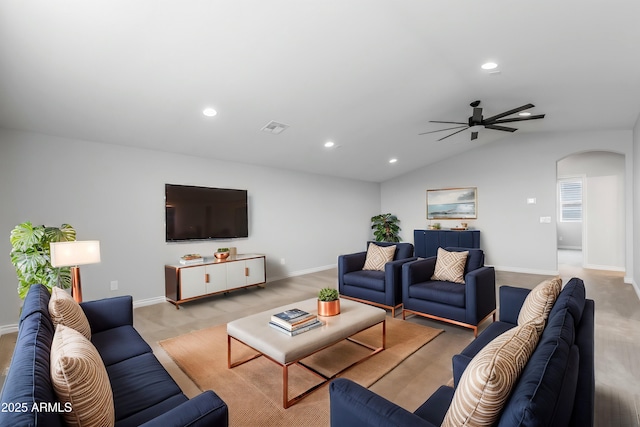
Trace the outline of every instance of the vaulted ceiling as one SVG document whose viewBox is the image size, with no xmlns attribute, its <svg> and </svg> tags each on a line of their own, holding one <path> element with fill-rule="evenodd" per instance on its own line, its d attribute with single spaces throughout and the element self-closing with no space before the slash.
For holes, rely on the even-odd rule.
<svg viewBox="0 0 640 427">
<path fill-rule="evenodd" d="M 472 111 L 469 102 L 482 99 L 485 117 L 528 103 L 536 104 L 531 113 L 546 113 L 546 119 L 514 124 L 519 133 L 632 128 L 640 113 L 640 2 L 635 0 L 577 1 L 450 0 L 446 1 L 402 0 L 188 0 L 4 0 L 0 2 L 0 127 L 84 140 L 145 148 L 369 181 L 382 181 L 466 150 L 512 136 L 505 132 L 483 129 L 478 140 L 471 142 L 469 130 L 437 142 L 448 133 L 417 134 L 447 126 L 434 124 L 430 120 L 466 121 Z M 278 135 L 260 131 L 271 120 L 291 126 Z M 497 62 L 499 72 L 490 73 L 479 68 L 485 61 Z M 215 117 L 205 117 L 201 111 L 208 106 L 218 111 Z M 324 148 L 326 141 L 334 141 L 334 148 Z"/>
</svg>

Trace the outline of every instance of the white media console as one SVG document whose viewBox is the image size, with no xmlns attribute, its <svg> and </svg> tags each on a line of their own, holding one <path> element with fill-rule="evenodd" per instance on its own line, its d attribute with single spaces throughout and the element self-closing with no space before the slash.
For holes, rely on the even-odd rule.
<svg viewBox="0 0 640 427">
<path fill-rule="evenodd" d="M 218 260 L 213 257 L 205 259 L 203 263 L 192 265 L 165 265 L 165 291 L 166 299 L 178 308 L 180 304 L 197 299 L 242 288 L 266 284 L 266 259 L 264 255 L 254 254 L 239 254 L 230 257 L 225 260 Z"/>
</svg>

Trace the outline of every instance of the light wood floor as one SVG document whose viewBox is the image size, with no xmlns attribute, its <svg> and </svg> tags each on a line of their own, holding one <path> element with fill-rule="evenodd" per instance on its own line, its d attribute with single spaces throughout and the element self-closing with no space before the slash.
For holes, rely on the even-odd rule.
<svg viewBox="0 0 640 427">
<path fill-rule="evenodd" d="M 588 296 L 596 301 L 596 426 L 640 426 L 640 303 L 631 285 L 623 284 L 623 274 L 582 269 L 574 252 L 562 252 L 560 268 L 564 282 L 575 276 L 584 279 Z M 179 311 L 169 303 L 137 308 L 134 314 L 135 327 L 153 348 L 156 355 L 189 397 L 200 392 L 158 345 L 158 341 L 196 330 L 230 321 L 253 313 L 315 296 L 321 287 L 337 287 L 337 271 L 333 269 L 269 283 L 266 287 L 238 291 L 183 305 Z M 470 330 L 419 317 L 409 317 L 408 321 L 443 329 L 446 331 L 411 356 L 370 389 L 412 412 L 441 385 L 451 381 L 451 357 L 471 342 L 474 336 Z M 497 272 L 497 286 L 511 285 L 531 288 L 547 277 L 527 274 Z M 6 334 L 0 338 L 0 380 L 3 384 L 17 334 Z"/>
</svg>

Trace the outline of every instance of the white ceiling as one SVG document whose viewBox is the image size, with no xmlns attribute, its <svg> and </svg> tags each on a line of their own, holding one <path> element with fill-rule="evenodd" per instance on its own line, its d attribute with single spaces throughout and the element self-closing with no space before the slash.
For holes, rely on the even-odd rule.
<svg viewBox="0 0 640 427">
<path fill-rule="evenodd" d="M 636 0 L 540 0 L 536 1 L 492 0 L 219 0 L 1 0 L 0 5 L 0 127 L 60 136 L 379 182 L 458 153 L 509 136 L 506 132 L 482 130 L 479 139 L 471 143 L 468 130 L 437 143 L 447 133 L 417 134 L 446 126 L 433 124 L 429 120 L 465 121 L 472 112 L 469 102 L 481 99 L 485 117 L 531 102 L 537 106 L 531 112 L 548 114 L 544 120 L 516 124 L 518 133 L 602 129 L 631 129 L 640 114 L 640 2 Z M 278 136 L 259 131 L 271 119 L 291 126 Z M 500 74 L 489 74 L 479 68 L 487 59 L 499 63 Z M 218 116 L 209 119 L 200 113 L 208 105 L 218 110 Z M 340 146 L 329 151 L 322 146 L 329 139 Z"/>
</svg>

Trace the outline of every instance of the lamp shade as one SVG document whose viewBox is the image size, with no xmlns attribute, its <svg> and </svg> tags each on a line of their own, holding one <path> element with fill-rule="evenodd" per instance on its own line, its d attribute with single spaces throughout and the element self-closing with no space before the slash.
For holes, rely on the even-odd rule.
<svg viewBox="0 0 640 427">
<path fill-rule="evenodd" d="M 99 241 L 73 241 L 71 242 L 52 242 L 50 246 L 51 265 L 54 267 L 76 266 L 86 264 L 91 264 L 100 262 L 100 248 Z"/>
</svg>

